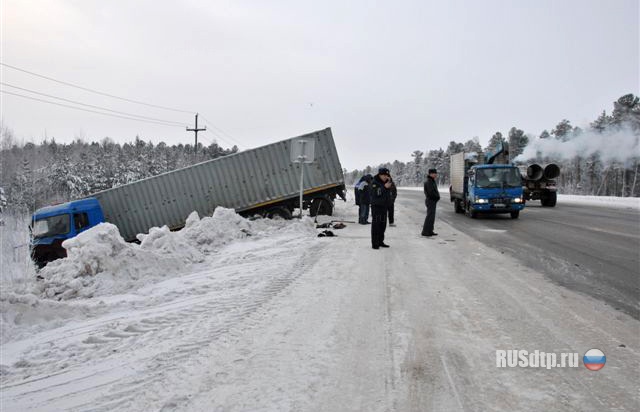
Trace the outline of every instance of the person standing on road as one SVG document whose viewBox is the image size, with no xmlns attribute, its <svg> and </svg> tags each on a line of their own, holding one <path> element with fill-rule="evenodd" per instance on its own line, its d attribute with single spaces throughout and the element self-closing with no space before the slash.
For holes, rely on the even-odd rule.
<svg viewBox="0 0 640 412">
<path fill-rule="evenodd" d="M 370 223 L 368 220 L 369 216 L 371 195 L 370 197 L 370 185 L 373 178 L 370 174 L 366 174 L 368 175 L 363 176 L 360 182 L 356 188 L 357 197 L 359 208 L 359 223 L 365 225 Z"/>
<path fill-rule="evenodd" d="M 359 196 L 359 187 L 360 183 L 364 180 L 365 176 L 364 174 L 354 185 L 354 193 L 355 203 L 358 207 L 360 205 Z"/>
<path fill-rule="evenodd" d="M 384 234 L 386 227 L 388 209 L 391 202 L 391 186 L 389 169 L 385 168 L 380 168 L 377 175 L 373 177 L 370 189 L 372 218 L 372 227 L 371 236 L 373 249 L 385 248 L 390 247 L 384 241 Z"/>
<path fill-rule="evenodd" d="M 395 226 L 394 219 L 394 209 L 395 201 L 397 197 L 397 189 L 395 183 L 394 183 L 392 178 L 390 176 L 389 181 L 391 183 L 390 192 L 391 200 L 389 205 L 388 212 L 389 225 L 393 227 Z"/>
<path fill-rule="evenodd" d="M 437 203 L 440 199 L 437 183 L 436 184 L 437 173 L 437 169 L 429 169 L 427 179 L 424 184 L 424 192 L 426 197 L 425 204 L 426 202 L 427 214 L 423 225 L 422 236 L 430 237 L 438 235 L 434 231 L 434 227 L 436 208 Z"/>
</svg>

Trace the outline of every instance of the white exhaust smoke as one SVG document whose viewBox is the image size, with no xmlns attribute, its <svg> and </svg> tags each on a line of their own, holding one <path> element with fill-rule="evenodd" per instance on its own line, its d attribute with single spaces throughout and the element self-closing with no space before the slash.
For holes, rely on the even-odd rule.
<svg viewBox="0 0 640 412">
<path fill-rule="evenodd" d="M 571 137 L 565 141 L 559 140 L 552 137 L 542 139 L 538 138 L 530 142 L 525 148 L 522 154 L 513 160 L 519 162 L 524 162 L 541 158 L 548 158 L 556 161 L 573 159 L 577 156 L 586 157 L 597 154 L 603 162 L 608 163 L 613 162 L 628 163 L 634 158 L 640 157 L 640 137 L 627 128 L 607 131 L 600 133 L 592 131 L 585 131 Z"/>
</svg>

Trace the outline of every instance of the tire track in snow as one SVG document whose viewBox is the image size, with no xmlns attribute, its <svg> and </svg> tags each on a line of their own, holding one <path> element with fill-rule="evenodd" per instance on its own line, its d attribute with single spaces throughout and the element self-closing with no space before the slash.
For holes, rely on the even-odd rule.
<svg viewBox="0 0 640 412">
<path fill-rule="evenodd" d="M 152 359 L 145 366 L 146 371 L 139 373 L 147 377 L 139 381 L 134 388 L 126 380 L 113 387 L 109 395 L 93 401 L 91 405 L 81 405 L 80 410 L 102 411 L 109 410 L 115 405 L 136 409 L 149 407 L 136 397 L 142 391 L 153 394 L 152 398 L 158 407 L 170 409 L 172 404 L 184 404 L 195 389 L 184 383 L 193 380 L 193 371 L 198 369 L 197 364 L 205 360 L 208 348 L 224 335 L 226 339 L 232 339 L 233 335 L 253 327 L 252 316 L 266 304 L 289 288 L 320 256 L 319 249 L 308 251 L 301 256 L 292 259 L 292 268 L 279 267 L 279 276 L 273 277 L 257 296 L 253 296 L 237 305 L 223 305 L 223 312 L 231 310 L 232 314 L 220 326 L 219 319 L 213 319 L 208 310 L 218 307 L 217 301 L 202 306 L 207 309 L 196 322 L 192 323 L 188 333 L 188 341 L 200 336 L 205 339 L 195 342 L 176 345 L 173 351 L 166 351 Z M 179 318 L 183 319 L 201 311 L 197 308 L 193 308 L 185 313 L 180 314 Z M 171 387 L 173 395 L 170 399 L 164 399 L 167 387 Z M 282 256 L 278 256 L 278 261 L 282 263 Z M 176 339 L 172 335 L 166 338 Z"/>
<path fill-rule="evenodd" d="M 84 326 L 72 328 L 73 332 L 63 338 L 56 338 L 56 333 L 46 333 L 54 339 L 46 339 L 28 350 L 43 353 L 32 357 L 25 352 L 25 356 L 29 361 L 23 372 L 2 376 L 3 392 L 5 388 L 12 389 L 5 399 L 11 404 L 24 404 L 26 393 L 39 395 L 47 401 L 30 403 L 31 407 L 47 409 L 48 400 L 74 405 L 64 401 L 64 397 L 91 398 L 98 386 L 90 385 L 76 392 L 70 386 L 89 379 L 87 364 L 111 366 L 96 373 L 116 373 L 119 378 L 108 384 L 99 385 L 101 392 L 112 392 L 99 400 L 75 405 L 79 410 L 109 410 L 115 406 L 132 405 L 141 392 L 155 386 L 158 400 L 167 395 L 163 383 L 167 376 L 182 370 L 181 364 L 193 358 L 198 352 L 235 328 L 242 328 L 247 319 L 269 301 L 289 287 L 305 270 L 317 255 L 311 252 L 314 241 L 309 242 L 306 253 L 301 256 L 292 256 L 290 250 L 300 250 L 300 238 L 279 248 L 261 247 L 250 261 L 236 265 L 229 274 L 223 268 L 173 280 L 183 289 L 162 296 L 169 302 L 162 302 L 159 295 L 154 306 L 135 309 L 119 316 L 107 316 L 107 320 L 92 322 L 90 327 Z M 60 372 L 60 358 L 70 364 Z M 215 282 L 219 277 L 225 277 L 227 281 Z M 200 285 L 187 285 L 194 279 Z M 266 258 L 278 264 L 264 262 Z M 238 267 L 242 268 L 243 273 L 238 273 Z M 37 365 L 38 358 L 44 362 Z M 60 397 L 55 393 L 66 393 Z"/>
</svg>

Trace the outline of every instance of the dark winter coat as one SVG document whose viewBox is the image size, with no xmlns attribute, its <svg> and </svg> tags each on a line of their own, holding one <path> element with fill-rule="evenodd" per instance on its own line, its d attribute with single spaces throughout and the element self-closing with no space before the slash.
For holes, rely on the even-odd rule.
<svg viewBox="0 0 640 412">
<path fill-rule="evenodd" d="M 370 204 L 371 200 L 371 195 L 370 193 L 371 189 L 371 185 L 365 181 L 365 185 L 364 186 L 363 185 L 361 190 L 358 190 L 359 194 L 359 199 L 361 204 Z"/>
<path fill-rule="evenodd" d="M 354 186 L 354 191 L 355 203 L 356 205 L 360 205 L 360 190 L 358 189 L 361 182 L 364 180 L 365 176 L 362 176 Z"/>
<path fill-rule="evenodd" d="M 391 186 L 389 190 L 390 190 L 391 194 L 391 202 L 394 203 L 397 197 L 397 188 L 394 182 L 391 179 Z"/>
<path fill-rule="evenodd" d="M 373 178 L 370 174 L 366 174 L 368 175 L 363 176 L 356 185 L 354 190 L 356 199 L 356 205 L 366 205 L 370 204 L 370 185 Z"/>
<path fill-rule="evenodd" d="M 376 175 L 373 179 L 370 188 L 371 205 L 374 207 L 384 207 L 386 208 L 390 206 L 392 201 L 391 198 L 391 190 L 386 188 L 384 185 L 385 183 L 381 180 L 380 175 Z"/>
<path fill-rule="evenodd" d="M 428 176 L 424 184 L 424 192 L 427 200 L 435 201 L 436 202 L 440 200 L 440 196 L 436 181 L 430 176 Z"/>
</svg>

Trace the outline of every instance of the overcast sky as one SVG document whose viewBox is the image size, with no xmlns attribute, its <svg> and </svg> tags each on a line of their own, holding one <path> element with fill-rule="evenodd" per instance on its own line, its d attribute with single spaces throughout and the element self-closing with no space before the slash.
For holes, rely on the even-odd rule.
<svg viewBox="0 0 640 412">
<path fill-rule="evenodd" d="M 350 169 L 397 159 L 407 161 L 412 151 L 446 147 L 450 140 L 464 141 L 477 135 L 484 146 L 496 130 L 506 134 L 513 125 L 536 135 L 567 117 L 574 125 L 585 126 L 623 94 L 640 92 L 639 2 L 635 0 L 391 1 L 247 1 L 185 0 L 181 1 L 1 0 L 2 32 L 1 62 L 12 66 L 121 97 L 203 114 L 214 129 L 201 135 L 206 145 L 214 138 L 224 147 L 237 143 L 245 149 L 331 126 L 343 166 Z M 45 135 L 67 142 L 77 137 L 96 141 L 108 136 L 119 142 L 130 141 L 137 135 L 146 140 L 171 144 L 193 142 L 193 135 L 180 126 L 164 126 L 98 115 L 2 94 L 2 121 L 19 138 L 39 143 Z M 93 94 L 0 66 L 3 83 L 114 110 L 193 125 L 192 114 L 155 109 Z M 55 100 L 3 85 L 3 90 L 48 100 Z"/>
</svg>

